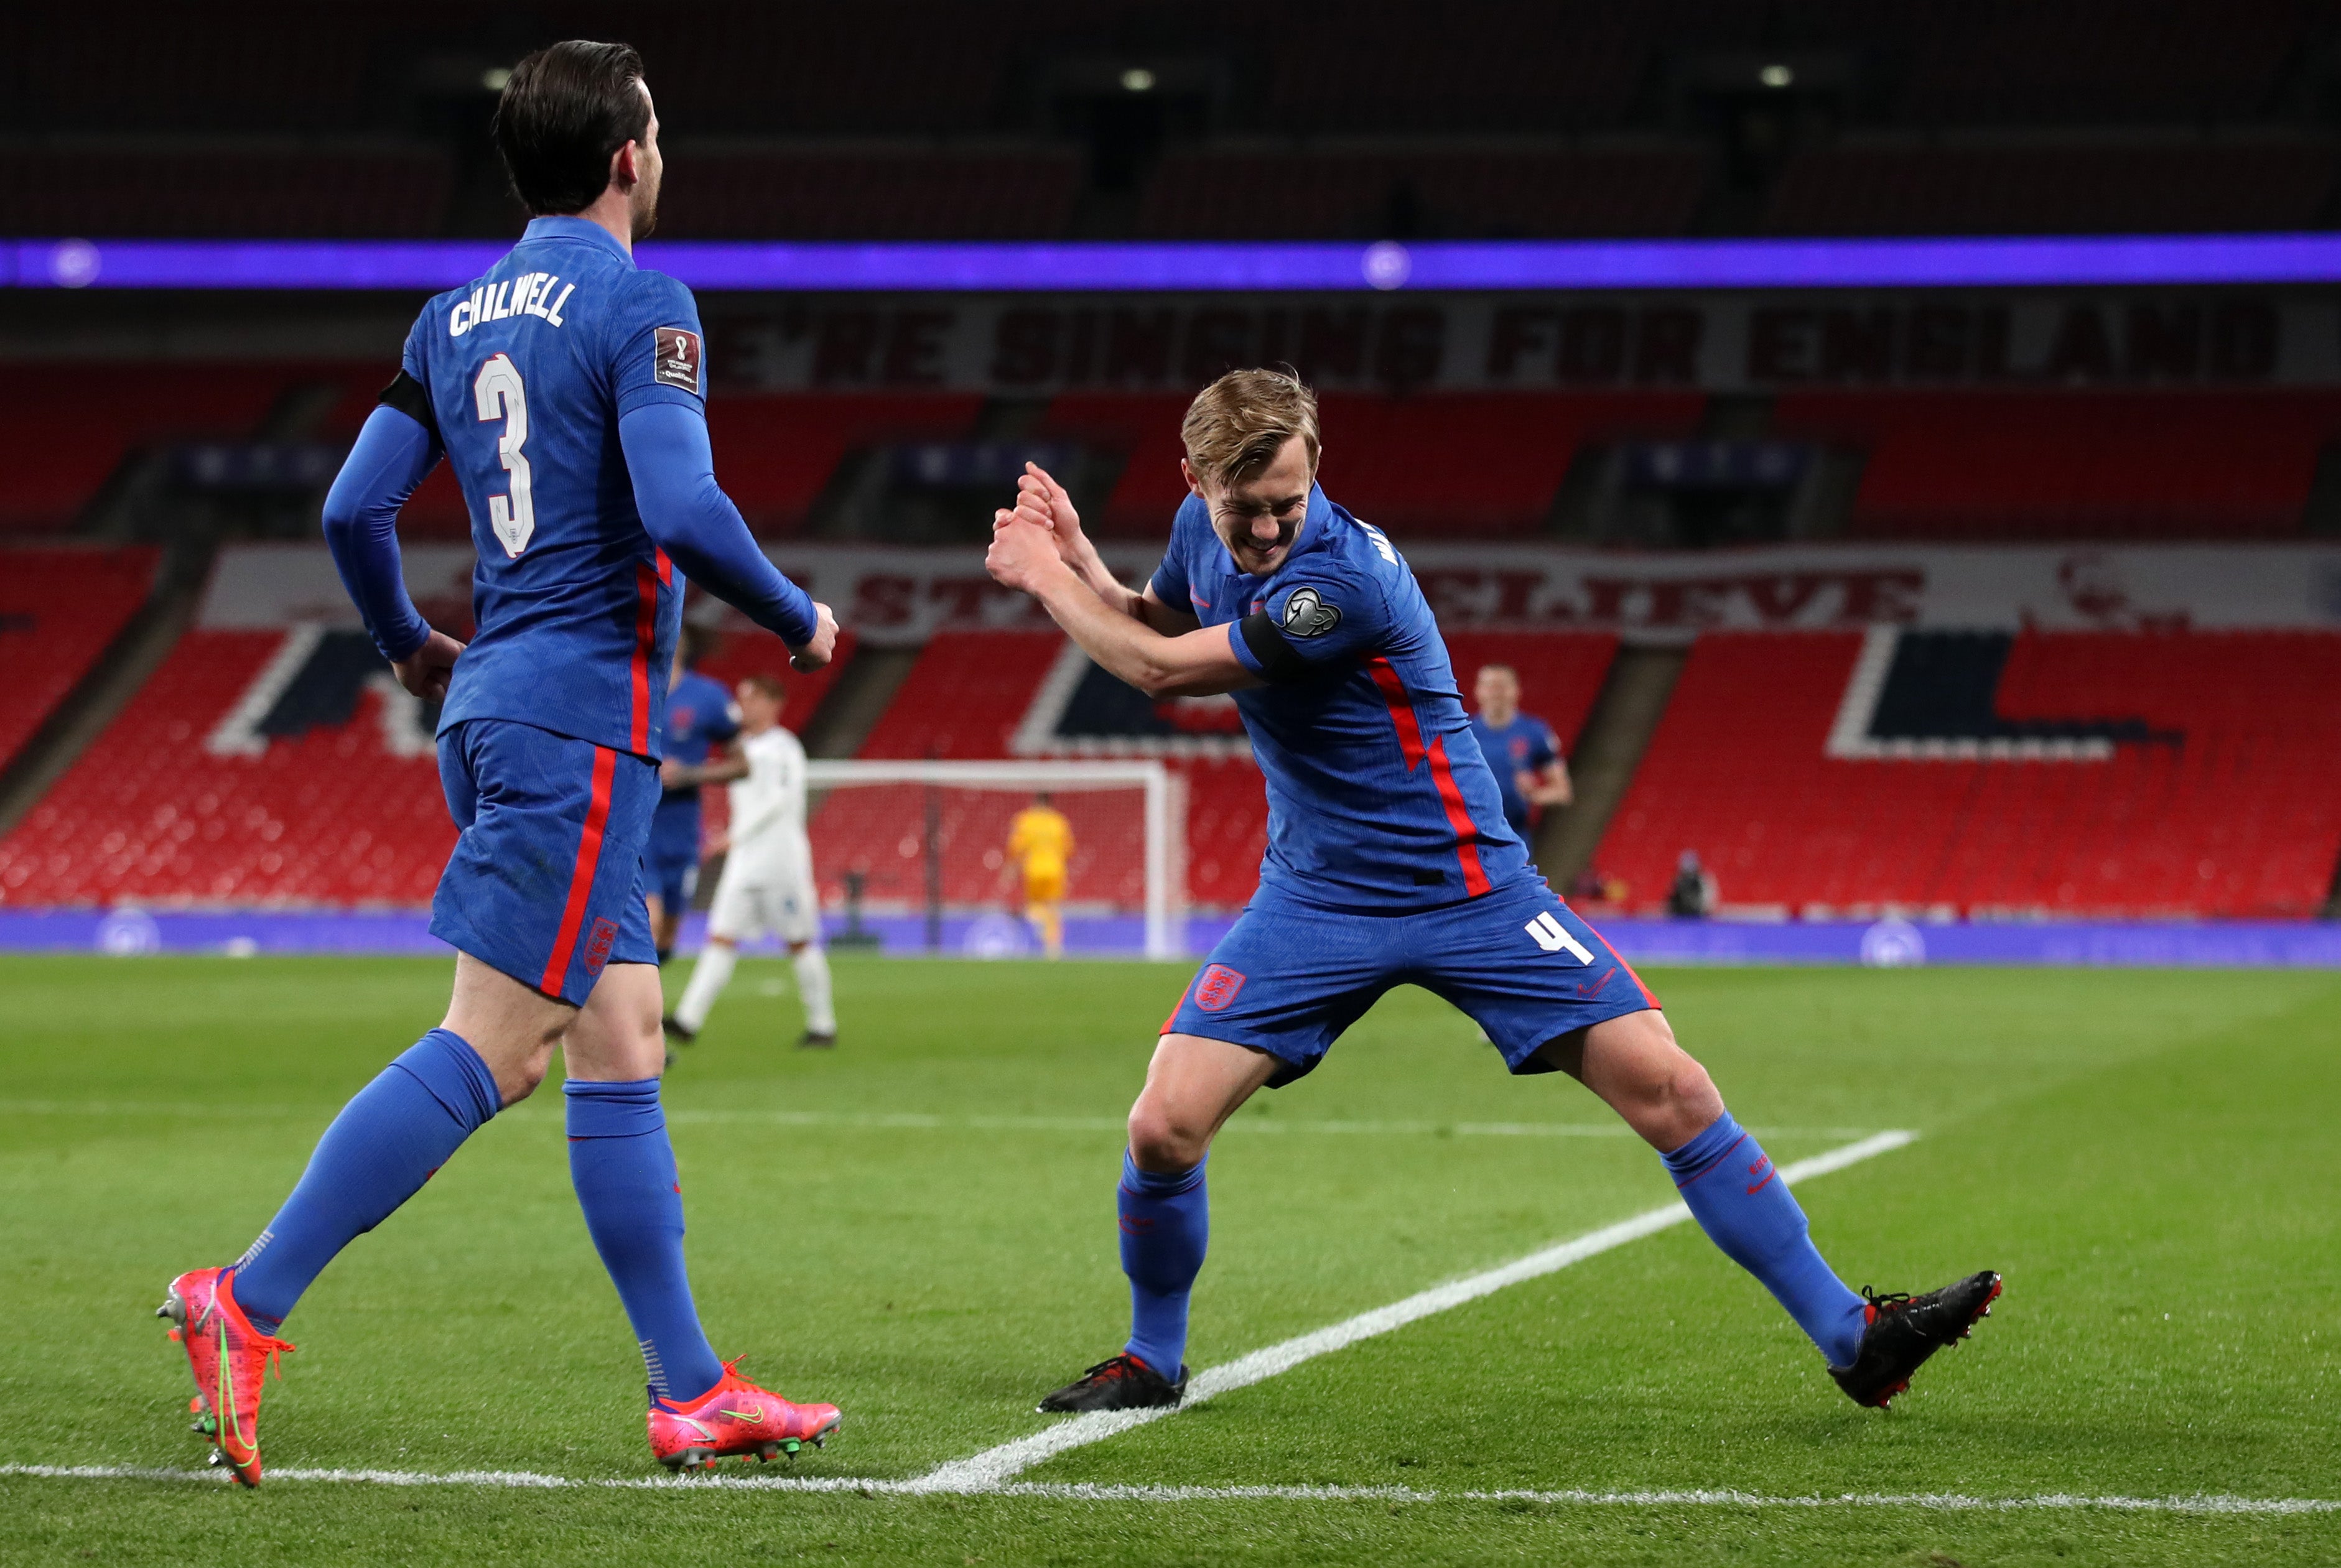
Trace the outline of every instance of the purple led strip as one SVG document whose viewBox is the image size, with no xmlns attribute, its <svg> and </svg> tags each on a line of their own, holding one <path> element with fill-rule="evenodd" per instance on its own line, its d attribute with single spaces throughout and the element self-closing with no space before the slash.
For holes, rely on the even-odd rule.
<svg viewBox="0 0 2341 1568">
<path fill-rule="evenodd" d="M 1324 243 L 797 243 L 743 242 L 646 242 L 640 257 L 695 288 L 716 291 L 1216 291 L 1758 289 L 2324 283 L 2341 281 L 2341 233 L 1986 238 Z M 441 290 L 483 273 L 506 247 L 493 241 L 294 241 L 38 240 L 0 242 L 0 286 L 127 289 Z"/>
</svg>

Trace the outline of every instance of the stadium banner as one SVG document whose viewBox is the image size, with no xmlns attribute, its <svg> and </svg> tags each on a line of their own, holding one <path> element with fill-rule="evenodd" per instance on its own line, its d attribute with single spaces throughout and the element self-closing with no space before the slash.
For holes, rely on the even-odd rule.
<svg viewBox="0 0 2341 1568">
<path fill-rule="evenodd" d="M 1647 556 L 1521 544 L 1439 544 L 1400 541 L 1443 626 L 1613 632 L 1639 642 L 1678 642 L 1709 630 L 1842 630 L 1878 625 L 1944 629 L 2131 630 L 2250 629 L 2341 630 L 2341 545 L 2026 547 L 1802 545 Z M 1046 630 L 1049 620 L 1032 601 L 990 581 L 977 549 L 892 549 L 820 543 L 768 545 L 777 566 L 837 610 L 842 623 L 872 646 L 918 646 L 939 630 Z M 200 625 L 216 630 L 357 625 L 356 615 L 322 545 L 254 543 L 223 550 L 202 607 Z M 414 544 L 402 555 L 411 592 L 428 618 L 451 630 L 468 627 L 473 551 L 463 544 Z M 1159 561 L 1160 549 L 1120 541 L 1101 547 L 1111 567 L 1127 581 L 1141 582 Z M 692 613 L 744 631 L 744 620 L 699 598 Z"/>
<path fill-rule="evenodd" d="M 1982 921 L 1916 924 L 1895 916 L 1871 920 L 1685 920 L 1635 918 L 1592 912 L 1605 938 L 1632 963 L 1721 966 L 1791 964 L 1904 968 L 1980 965 L 2097 968 L 2341 969 L 2341 926 L 2317 921 Z M 0 952 L 97 953 L 124 957 L 164 953 L 226 956 L 373 955 L 445 957 L 453 950 L 428 931 L 428 910 L 291 908 L 144 908 L 125 903 L 113 908 L 0 908 Z M 1021 931 L 1021 922 L 1003 922 L 996 911 L 955 910 L 944 918 L 932 949 L 922 915 L 866 916 L 862 928 L 887 953 L 914 956 L 931 951 L 979 959 L 1012 956 L 999 945 Z M 1066 922 L 1067 950 L 1089 956 L 1138 957 L 1143 953 L 1143 920 L 1129 916 L 1071 917 Z M 1233 922 L 1228 914 L 1195 914 L 1184 922 L 1185 951 L 1208 953 Z M 687 915 L 680 945 L 690 951 L 704 941 L 705 915 Z M 783 948 L 767 934 L 741 944 L 749 955 L 778 954 Z M 847 922 L 834 914 L 823 918 L 826 937 L 837 940 Z"/>
<path fill-rule="evenodd" d="M 705 303 L 715 382 L 736 391 L 955 391 L 1032 398 L 1071 392 L 1174 393 L 1194 390 L 1230 366 L 1289 362 L 1320 389 L 1390 391 L 1787 391 L 1799 388 L 2341 385 L 2341 298 L 2288 291 L 2228 289 L 2087 293 L 1573 293 L 1234 295 L 813 295 L 771 303 L 737 296 Z"/>
</svg>

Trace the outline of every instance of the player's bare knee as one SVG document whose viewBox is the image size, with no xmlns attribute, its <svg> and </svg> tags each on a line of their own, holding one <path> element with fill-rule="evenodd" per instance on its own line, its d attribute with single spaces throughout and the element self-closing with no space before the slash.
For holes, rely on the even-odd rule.
<svg viewBox="0 0 2341 1568">
<path fill-rule="evenodd" d="M 530 1097 L 543 1082 L 549 1070 L 552 1041 L 545 1047 L 516 1059 L 497 1064 L 492 1070 L 504 1106 L 508 1107 Z"/>
<path fill-rule="evenodd" d="M 1190 1169 L 1202 1159 L 1210 1145 L 1210 1127 L 1201 1121 L 1181 1116 L 1143 1096 L 1131 1113 L 1128 1125 L 1131 1155 L 1141 1169 L 1155 1172 L 1173 1172 Z"/>
</svg>

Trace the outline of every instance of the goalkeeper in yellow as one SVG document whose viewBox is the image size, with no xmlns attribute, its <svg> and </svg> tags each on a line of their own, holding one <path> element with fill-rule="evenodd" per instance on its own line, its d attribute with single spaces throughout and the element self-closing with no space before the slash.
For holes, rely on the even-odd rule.
<svg viewBox="0 0 2341 1568">
<path fill-rule="evenodd" d="M 1068 819 L 1052 806 L 1050 795 L 1043 791 L 1012 819 L 1006 850 L 1009 869 L 1021 869 L 1025 917 L 1041 941 L 1046 958 L 1061 958 L 1063 949 L 1063 918 L 1061 906 L 1066 892 L 1068 866 L 1076 843 Z"/>
</svg>

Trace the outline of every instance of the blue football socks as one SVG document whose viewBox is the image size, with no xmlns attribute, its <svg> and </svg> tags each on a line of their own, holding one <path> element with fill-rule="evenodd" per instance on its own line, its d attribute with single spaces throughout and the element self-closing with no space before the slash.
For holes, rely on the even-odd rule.
<svg viewBox="0 0 2341 1568">
<path fill-rule="evenodd" d="M 353 1238 L 374 1228 L 412 1196 L 469 1136 L 496 1114 L 503 1102 L 490 1069 L 467 1041 L 446 1029 L 433 1029 L 395 1060 L 346 1105 L 323 1136 L 302 1177 L 276 1216 L 234 1267 L 233 1288 L 236 1301 L 262 1331 L 274 1333 L 316 1275 Z"/>
<path fill-rule="evenodd" d="M 615 1082 L 567 1081 L 564 1087 L 573 1183 L 591 1236 L 621 1298 L 643 1355 L 651 1393 L 662 1399 L 691 1401 L 714 1387 L 724 1373 L 698 1321 L 683 1260 L 684 1223 L 677 1171 L 661 1103 L 658 1078 Z"/>
<path fill-rule="evenodd" d="M 1688 1207 L 1719 1249 L 1762 1282 L 1812 1339 L 1832 1366 L 1848 1366 L 1855 1360 L 1867 1318 L 1865 1302 L 1840 1282 L 1810 1242 L 1807 1219 L 1764 1150 L 1728 1113 L 1680 1147 L 1663 1156 Z"/>
<path fill-rule="evenodd" d="M 1132 1330 L 1126 1350 L 1170 1382 L 1177 1382 L 1183 1364 L 1190 1292 L 1208 1247 L 1209 1220 L 1206 1161 L 1180 1173 L 1151 1173 L 1141 1170 L 1126 1151 L 1118 1196 L 1121 1261 L 1132 1292 Z"/>
</svg>

